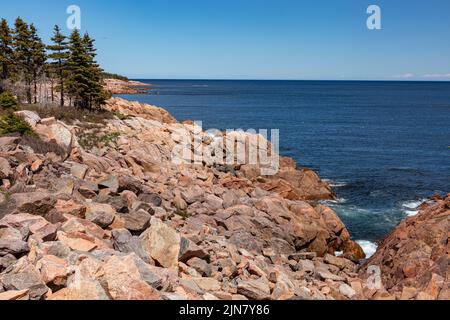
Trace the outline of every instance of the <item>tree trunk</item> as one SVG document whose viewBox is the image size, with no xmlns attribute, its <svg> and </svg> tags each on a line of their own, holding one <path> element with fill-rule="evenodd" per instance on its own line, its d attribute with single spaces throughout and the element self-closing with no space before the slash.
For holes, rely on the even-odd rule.
<svg viewBox="0 0 450 320">
<path fill-rule="evenodd" d="M 64 72 L 60 71 L 60 107 L 64 107 L 64 80 L 63 73 Z"/>
</svg>

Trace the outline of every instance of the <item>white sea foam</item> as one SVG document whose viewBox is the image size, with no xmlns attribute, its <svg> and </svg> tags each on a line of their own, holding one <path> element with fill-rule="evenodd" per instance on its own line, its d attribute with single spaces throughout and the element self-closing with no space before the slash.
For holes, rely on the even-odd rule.
<svg viewBox="0 0 450 320">
<path fill-rule="evenodd" d="M 374 255 L 378 247 L 377 244 L 374 243 L 370 241 L 364 240 L 359 240 L 357 241 L 356 241 L 361 247 L 365 253 L 366 254 L 366 258 L 369 258 Z"/>
<path fill-rule="evenodd" d="M 342 181 L 336 181 L 329 179 L 321 179 L 325 182 L 328 183 L 331 187 L 336 188 L 338 188 L 343 187 L 347 185 L 347 183 Z"/>
<path fill-rule="evenodd" d="M 324 204 L 327 205 L 332 205 L 343 204 L 347 202 L 347 199 L 343 198 L 336 198 L 338 199 L 328 200 L 324 200 L 320 202 Z"/>
<path fill-rule="evenodd" d="M 402 211 L 409 217 L 417 215 L 419 211 L 418 208 L 418 207 L 426 201 L 426 199 L 421 199 L 423 200 L 413 200 L 402 203 Z"/>
</svg>

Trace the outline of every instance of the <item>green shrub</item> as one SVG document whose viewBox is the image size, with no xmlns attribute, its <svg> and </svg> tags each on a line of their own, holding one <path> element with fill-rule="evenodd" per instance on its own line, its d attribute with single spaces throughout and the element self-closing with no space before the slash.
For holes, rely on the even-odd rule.
<svg viewBox="0 0 450 320">
<path fill-rule="evenodd" d="M 4 115 L 0 117 L 0 135 L 5 135 L 9 134 L 18 133 L 25 135 L 35 136 L 36 134 L 33 129 L 23 118 L 12 113 L 10 111 Z"/>
<path fill-rule="evenodd" d="M 17 101 L 15 97 L 12 93 L 8 91 L 4 91 L 4 92 L 0 94 L 0 109 L 9 110 L 17 110 L 18 105 Z"/>
<path fill-rule="evenodd" d="M 76 133 L 79 143 L 84 149 L 89 150 L 93 149 L 95 147 L 102 147 L 107 145 L 111 146 L 116 144 L 120 136 L 120 132 L 114 132 L 105 134 L 98 129 L 94 129 L 89 131 L 82 129 L 76 129 Z"/>
<path fill-rule="evenodd" d="M 24 105 L 21 110 L 27 110 L 35 112 L 42 118 L 55 117 L 56 120 L 62 121 L 68 124 L 73 124 L 77 121 L 84 123 L 89 123 L 104 124 L 107 120 L 114 119 L 114 113 L 104 110 L 94 110 L 90 111 L 77 108 L 73 107 L 47 107 L 35 105 Z"/>
</svg>

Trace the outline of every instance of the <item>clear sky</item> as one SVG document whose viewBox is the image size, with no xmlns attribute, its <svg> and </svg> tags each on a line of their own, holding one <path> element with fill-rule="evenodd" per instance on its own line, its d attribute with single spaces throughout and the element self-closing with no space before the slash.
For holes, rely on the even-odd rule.
<svg viewBox="0 0 450 320">
<path fill-rule="evenodd" d="M 124 74 L 132 78 L 275 79 L 348 79 L 413 80 L 450 80 L 450 0 L 218 0 L 29 0 L 11 1 L 1 0 L 0 15 L 11 22 L 19 15 L 29 22 L 34 22 L 44 40 L 48 42 L 53 24 L 57 23 L 66 29 L 67 7 L 72 4 L 78 5 L 82 12 L 82 31 L 88 31 L 96 39 L 99 52 L 99 61 L 107 71 Z M 367 9 L 370 4 L 379 5 L 382 11 L 382 30 L 370 30 L 366 27 Z"/>
</svg>

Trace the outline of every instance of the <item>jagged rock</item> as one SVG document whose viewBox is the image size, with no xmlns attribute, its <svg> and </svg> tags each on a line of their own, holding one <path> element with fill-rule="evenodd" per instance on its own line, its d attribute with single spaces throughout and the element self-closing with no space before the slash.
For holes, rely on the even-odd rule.
<svg viewBox="0 0 450 320">
<path fill-rule="evenodd" d="M 204 277 L 202 278 L 194 278 L 190 279 L 204 292 L 207 291 L 217 291 L 221 289 L 221 287 L 220 282 L 216 279 L 209 277 Z"/>
<path fill-rule="evenodd" d="M 7 152 L 14 151 L 16 148 L 20 140 L 20 137 L 14 136 L 4 136 L 0 137 L 0 151 L 3 152 Z"/>
<path fill-rule="evenodd" d="M 165 224 L 160 220 L 154 217 L 151 221 L 151 226 L 140 237 L 143 248 L 148 252 L 150 256 L 162 266 L 168 268 L 175 268 L 178 264 L 178 257 L 180 250 L 180 243 L 181 239 L 179 234 L 173 229 Z"/>
<path fill-rule="evenodd" d="M 11 265 L 17 261 L 16 257 L 11 254 L 7 254 L 3 256 L 2 257 L 0 253 L 0 272 L 5 269 L 7 268 Z"/>
<path fill-rule="evenodd" d="M 178 209 L 181 210 L 185 210 L 189 207 L 188 206 L 186 202 L 179 193 L 177 193 L 174 198 L 173 201 L 174 206 Z"/>
<path fill-rule="evenodd" d="M 43 138 L 48 141 L 54 141 L 65 150 L 67 155 L 69 155 L 71 150 L 74 139 L 72 132 L 68 129 L 66 125 L 59 121 L 50 125 L 37 124 L 35 128 L 36 132 Z"/>
<path fill-rule="evenodd" d="M 124 227 L 130 231 L 134 233 L 141 233 L 150 227 L 150 223 L 151 215 L 146 211 L 142 209 L 140 209 L 124 215 L 123 214 L 124 221 L 125 219 L 125 223 Z"/>
<path fill-rule="evenodd" d="M 91 241 L 82 238 L 74 237 L 69 236 L 71 235 L 66 234 L 63 232 L 58 232 L 57 237 L 57 239 L 67 246 L 73 250 L 84 252 L 90 252 L 96 248 L 97 248 L 97 244 Z"/>
<path fill-rule="evenodd" d="M 243 295 L 250 299 L 255 300 L 269 300 L 271 292 L 270 291 L 270 286 L 269 282 L 264 276 L 256 280 L 253 279 L 249 280 L 242 280 L 238 281 L 237 290 L 238 293 Z"/>
<path fill-rule="evenodd" d="M 344 283 L 339 286 L 339 292 L 343 295 L 350 299 L 354 297 L 356 294 L 355 290 L 347 284 Z"/>
<path fill-rule="evenodd" d="M 205 199 L 206 203 L 207 206 L 212 210 L 216 210 L 223 209 L 223 200 L 220 198 L 214 195 L 207 195 Z"/>
<path fill-rule="evenodd" d="M 162 203 L 162 199 L 158 194 L 154 193 L 143 193 L 138 196 L 138 200 L 142 202 L 151 204 L 157 207 L 160 207 Z"/>
<path fill-rule="evenodd" d="M 6 290 L 29 290 L 29 295 L 31 300 L 40 300 L 48 292 L 48 288 L 42 280 L 39 271 L 32 265 L 31 265 L 26 257 L 23 257 L 5 271 L 4 274 L 0 275 L 0 282 Z"/>
<path fill-rule="evenodd" d="M 23 241 L 23 235 L 18 230 L 8 227 L 2 227 L 0 224 L 0 256 L 4 256 L 8 254 L 19 255 L 25 253 L 29 251 L 29 247 L 27 242 Z"/>
<path fill-rule="evenodd" d="M 35 127 L 41 120 L 41 119 L 38 114 L 32 111 L 26 110 L 21 110 L 23 111 L 18 111 L 14 113 L 22 118 L 31 125 L 29 126 Z"/>
<path fill-rule="evenodd" d="M 294 297 L 295 295 L 295 286 L 294 284 L 285 273 L 280 273 L 277 277 L 276 283 L 272 293 L 271 298 L 273 300 L 288 300 Z"/>
<path fill-rule="evenodd" d="M 82 279 L 83 280 L 77 281 L 76 285 L 69 286 L 58 291 L 54 293 L 50 296 L 49 300 L 58 300 L 81 301 L 90 301 L 109 300 L 109 298 L 105 291 L 98 281 Z"/>
<path fill-rule="evenodd" d="M 186 262 L 192 258 L 197 257 L 195 258 L 205 259 L 205 260 L 209 259 L 209 254 L 203 249 L 194 243 L 190 240 L 182 236 L 180 242 L 179 261 L 184 262 Z"/>
<path fill-rule="evenodd" d="M 255 237 L 250 233 L 246 231 L 236 231 L 238 232 L 233 232 L 229 240 L 229 241 L 237 246 L 237 247 L 246 249 L 247 250 L 260 253 L 262 252 L 264 245 L 264 243 L 260 240 Z"/>
<path fill-rule="evenodd" d="M 57 213 L 62 214 L 66 214 L 75 216 L 81 218 L 85 218 L 85 216 L 87 208 L 85 205 L 77 203 L 73 200 L 72 199 L 68 200 L 66 200 L 58 199 L 54 207 Z"/>
<path fill-rule="evenodd" d="M 111 256 L 105 263 L 102 268 L 103 272 L 102 280 L 104 283 L 109 295 L 115 300 L 159 300 L 161 297 L 157 290 L 156 290 L 147 282 L 151 272 L 147 271 L 146 275 L 147 279 L 145 281 L 133 256 L 117 257 L 119 256 Z M 160 281 L 156 276 L 152 274 L 152 281 L 158 282 Z"/>
<path fill-rule="evenodd" d="M 110 205 L 106 204 L 91 203 L 87 205 L 86 215 L 86 219 L 96 224 L 102 228 L 106 228 L 112 224 L 115 218 L 116 214 L 115 210 Z"/>
<path fill-rule="evenodd" d="M 90 168 L 86 165 L 77 163 L 69 162 L 71 163 L 65 162 L 68 163 L 70 166 L 71 175 L 81 180 L 85 178 L 87 171 Z"/>
<path fill-rule="evenodd" d="M 12 175 L 12 170 L 10 165 L 8 161 L 4 158 L 0 157 L 0 180 L 5 179 Z"/>
<path fill-rule="evenodd" d="M 29 300 L 29 289 L 25 289 L 23 290 L 13 290 L 0 293 L 0 301 L 13 300 Z"/>
<path fill-rule="evenodd" d="M 194 269 L 200 274 L 205 277 L 210 277 L 212 273 L 212 269 L 210 265 L 204 260 L 194 257 L 195 258 L 191 258 L 186 264 Z"/>
<path fill-rule="evenodd" d="M 323 280 L 343 281 L 346 280 L 342 277 L 332 273 L 327 270 L 321 269 L 316 269 L 315 272 L 318 277 Z"/>
<path fill-rule="evenodd" d="M 35 236 L 44 241 L 50 241 L 54 240 L 56 236 L 57 226 L 53 225 L 43 218 L 39 216 L 32 215 L 24 213 L 18 213 L 20 214 L 9 215 L 5 216 L 0 222 L 0 234 L 1 232 L 1 225 L 6 225 L 16 229 L 20 231 L 22 235 L 30 233 Z"/>
<path fill-rule="evenodd" d="M 120 176 L 119 179 L 119 185 L 118 192 L 129 191 L 131 191 L 137 195 L 138 195 L 143 192 L 142 191 L 142 183 L 138 180 L 130 176 Z"/>
<path fill-rule="evenodd" d="M 78 191 L 84 198 L 89 199 L 93 199 L 96 197 L 99 190 L 98 187 L 98 185 L 91 182 L 86 181 L 82 181 L 82 184 L 78 187 Z"/>
<path fill-rule="evenodd" d="M 117 193 L 119 189 L 119 181 L 116 175 L 109 175 L 107 178 L 103 179 L 98 182 L 98 186 L 101 188 L 109 188 L 113 193 Z"/>
<path fill-rule="evenodd" d="M 52 210 L 56 202 L 56 200 L 53 196 L 46 192 L 32 192 L 30 193 L 18 193 L 11 195 L 10 199 L 14 204 L 16 208 L 15 211 L 20 212 L 28 213 L 36 215 L 44 216 L 51 210 Z"/>
<path fill-rule="evenodd" d="M 68 262 L 58 257 L 51 255 L 47 255 L 41 258 L 37 263 L 36 267 L 40 271 L 42 279 L 47 286 L 51 287 L 55 287 L 57 288 L 66 286 L 67 277 L 69 276 L 69 267 Z"/>
<path fill-rule="evenodd" d="M 149 263 L 151 259 L 148 254 L 143 248 L 141 243 L 139 237 L 132 235 L 128 230 L 124 229 L 117 229 L 112 231 L 112 235 L 114 243 L 114 249 L 124 253 L 134 253 L 141 258 L 145 262 Z"/>
<path fill-rule="evenodd" d="M 381 271 L 381 277 L 383 285 L 389 293 L 401 296 L 404 287 L 413 288 L 417 293 L 414 299 L 435 299 L 448 297 L 448 275 L 450 268 L 448 253 L 448 244 L 450 225 L 450 194 L 443 199 L 423 206 L 419 214 L 404 221 L 382 242 L 374 256 L 369 259 L 360 271 L 360 275 L 364 278 L 368 277 L 368 266 L 378 266 Z"/>
<path fill-rule="evenodd" d="M 315 271 L 315 267 L 313 262 L 309 260 L 299 260 L 297 264 L 297 269 L 300 270 L 307 272 L 312 273 Z"/>
<path fill-rule="evenodd" d="M 350 270 L 352 270 L 355 266 L 353 262 L 347 259 L 342 258 L 333 256 L 334 255 L 327 254 L 324 256 L 324 260 L 326 263 L 334 265 L 340 268 L 341 270 L 346 268 Z"/>
<path fill-rule="evenodd" d="M 203 189 L 197 185 L 195 185 L 184 191 L 181 194 L 183 198 L 188 204 L 192 204 L 195 202 L 203 202 L 205 193 Z"/>
<path fill-rule="evenodd" d="M 100 240 L 106 238 L 106 232 L 101 228 L 97 225 L 87 220 L 78 218 L 71 218 L 64 222 L 60 228 L 60 230 L 66 233 L 72 237 L 72 238 L 77 237 L 82 238 L 95 243 L 95 239 Z"/>
</svg>

